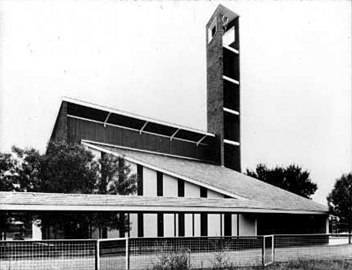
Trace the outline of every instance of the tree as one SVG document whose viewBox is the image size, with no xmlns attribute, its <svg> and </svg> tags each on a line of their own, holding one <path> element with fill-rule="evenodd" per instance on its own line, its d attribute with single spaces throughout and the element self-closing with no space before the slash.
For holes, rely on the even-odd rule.
<svg viewBox="0 0 352 270">
<path fill-rule="evenodd" d="M 99 161 L 100 165 L 100 171 L 97 184 L 97 194 L 125 195 L 134 194 L 137 189 L 137 174 L 131 174 L 130 166 L 126 165 L 124 158 L 104 154 Z M 105 228 L 114 229 L 118 229 L 121 234 L 131 229 L 125 214 L 123 213 L 116 214 L 116 213 L 107 212 L 105 213 L 98 213 L 91 215 L 89 223 L 93 226 L 99 228 L 100 232 L 100 235 L 104 235 Z"/>
<path fill-rule="evenodd" d="M 352 173 L 348 173 L 350 174 L 345 174 L 336 180 L 334 187 L 330 194 L 328 195 L 327 199 L 329 207 L 331 213 L 339 218 L 341 222 L 348 224 L 348 232 L 351 233 L 352 229 Z"/>
<path fill-rule="evenodd" d="M 17 147 L 12 147 L 12 154 L 0 154 L 0 190 L 13 191 L 24 191 L 58 193 L 110 194 L 117 194 L 124 195 L 133 194 L 136 190 L 137 175 L 131 173 L 130 167 L 126 165 L 124 159 L 105 154 L 101 159 L 96 160 L 91 152 L 79 144 L 68 144 L 64 142 L 49 142 L 46 153 L 41 155 L 36 149 L 21 149 Z M 129 226 L 124 215 L 116 213 L 98 213 L 87 215 L 72 213 L 59 214 L 46 213 L 41 215 L 42 223 L 43 228 L 53 227 L 59 230 L 55 224 L 64 224 L 67 237 L 80 237 L 87 236 L 89 227 L 92 226 L 99 228 L 105 227 L 111 229 L 128 230 Z"/>
<path fill-rule="evenodd" d="M 255 170 L 256 171 L 246 170 L 246 174 L 250 176 L 258 179 L 270 184 L 286 190 L 309 199 L 314 194 L 317 189 L 317 184 L 313 182 L 310 178 L 309 172 L 296 165 L 293 164 L 286 167 L 280 167 L 278 166 L 272 169 L 267 168 L 266 164 L 258 164 Z"/>
<path fill-rule="evenodd" d="M 3 191 L 13 191 L 15 188 L 13 180 L 13 176 L 15 172 L 16 162 L 16 161 L 12 156 L 11 154 L 5 153 L 0 153 L 0 190 Z"/>
</svg>

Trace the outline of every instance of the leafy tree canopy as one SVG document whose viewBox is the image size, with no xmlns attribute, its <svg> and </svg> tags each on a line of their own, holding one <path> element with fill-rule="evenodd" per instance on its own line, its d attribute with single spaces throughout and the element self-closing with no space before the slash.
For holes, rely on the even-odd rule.
<svg viewBox="0 0 352 270">
<path fill-rule="evenodd" d="M 67 144 L 63 142 L 49 142 L 46 154 L 40 154 L 36 149 L 21 149 L 13 146 L 11 154 L 6 154 L 0 153 L 0 191 L 19 191 L 38 192 L 61 193 L 107 194 L 113 194 L 128 195 L 136 192 L 137 176 L 131 173 L 130 167 L 126 165 L 124 159 L 110 155 L 103 155 L 101 159 L 96 160 L 93 154 L 81 145 L 75 144 Z M 128 225 L 124 216 L 116 213 L 96 213 L 89 215 L 66 215 L 47 214 L 46 219 L 44 216 L 43 224 L 68 223 L 81 224 L 88 224 L 99 228 L 103 227 L 107 227 L 111 229 L 128 229 Z"/>
<path fill-rule="evenodd" d="M 333 189 L 327 198 L 330 210 L 333 215 L 335 215 L 341 219 L 341 222 L 348 223 L 348 227 L 349 233 L 351 233 L 352 225 L 352 173 L 348 173 L 350 174 L 345 174 L 336 180 L 335 184 Z"/>
<path fill-rule="evenodd" d="M 246 170 L 246 174 L 250 176 L 258 179 L 270 184 L 286 190 L 309 199 L 313 195 L 317 189 L 317 184 L 313 182 L 310 178 L 309 172 L 296 165 L 293 164 L 286 167 L 280 166 L 270 169 L 264 164 L 258 164 L 255 170 L 252 171 L 248 169 Z"/>
</svg>

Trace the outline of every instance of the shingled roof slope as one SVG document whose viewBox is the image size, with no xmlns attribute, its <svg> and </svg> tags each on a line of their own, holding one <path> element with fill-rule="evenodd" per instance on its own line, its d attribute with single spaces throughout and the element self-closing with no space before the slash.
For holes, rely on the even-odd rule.
<svg viewBox="0 0 352 270">
<path fill-rule="evenodd" d="M 216 213 L 223 212 L 261 212 L 268 209 L 263 203 L 253 201 L 233 199 L 219 199 L 197 198 L 173 197 L 157 197 L 135 196 L 112 195 L 92 194 L 76 194 L 54 193 L 11 192 L 0 192 L 0 210 L 16 210 L 39 211 L 123 211 L 134 212 L 138 211 L 149 212 L 175 212 L 179 211 L 186 212 L 212 212 Z M 272 212 L 277 212 L 274 208 Z"/>
<path fill-rule="evenodd" d="M 203 162 L 158 154 L 137 151 L 111 146 L 104 145 L 97 143 L 83 143 L 88 146 L 118 155 L 124 156 L 128 160 L 150 165 L 170 173 L 175 174 L 182 179 L 191 179 L 230 193 L 235 197 L 242 197 L 242 198 L 262 203 L 271 209 L 276 209 L 292 211 L 302 211 L 323 212 L 327 213 L 327 207 L 318 203 L 269 184 L 246 175 L 224 167 Z"/>
</svg>

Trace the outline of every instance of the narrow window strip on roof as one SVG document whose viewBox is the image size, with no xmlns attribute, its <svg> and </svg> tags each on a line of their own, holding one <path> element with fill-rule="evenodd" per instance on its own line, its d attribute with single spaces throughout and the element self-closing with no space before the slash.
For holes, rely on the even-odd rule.
<svg viewBox="0 0 352 270">
<path fill-rule="evenodd" d="M 196 143 L 197 147 L 200 143 L 201 145 L 201 142 L 208 136 L 206 135 L 205 135 Z"/>
<path fill-rule="evenodd" d="M 106 127 L 106 125 L 111 114 L 111 112 L 109 112 L 104 122 L 104 127 Z"/>
<path fill-rule="evenodd" d="M 140 134 L 142 134 L 143 130 L 144 130 L 149 122 L 147 120 L 145 123 L 139 131 Z"/>
<path fill-rule="evenodd" d="M 83 106 L 90 108 L 92 108 L 107 112 L 112 112 L 110 113 L 128 117 L 133 118 L 140 121 L 146 121 L 175 128 L 179 128 L 179 129 L 197 133 L 202 134 L 206 134 L 209 136 L 215 137 L 215 135 L 204 131 L 195 129 L 180 125 L 175 124 L 160 120 L 146 117 L 139 115 L 122 111 L 109 107 L 105 107 L 100 105 L 71 98 L 67 97 L 63 97 L 62 101 L 65 101 L 75 105 L 75 104 Z"/>
<path fill-rule="evenodd" d="M 104 122 L 96 120 L 80 117 L 68 114 L 67 117 L 79 120 L 91 122 L 104 125 Z M 136 129 L 124 126 L 108 123 L 106 123 L 106 126 L 110 126 L 124 129 L 140 132 L 140 129 Z M 151 132 L 147 131 L 143 131 L 142 133 L 158 136 L 168 138 L 170 138 L 170 136 L 165 135 Z M 189 139 L 184 139 L 177 137 L 173 138 L 176 140 L 197 144 L 197 141 L 187 140 Z M 203 143 L 199 143 L 203 145 L 209 145 L 204 143 Z"/>
<path fill-rule="evenodd" d="M 174 137 L 175 139 L 175 137 L 180 130 L 181 129 L 177 129 L 172 135 L 170 138 L 170 140 L 171 142 Z"/>
</svg>

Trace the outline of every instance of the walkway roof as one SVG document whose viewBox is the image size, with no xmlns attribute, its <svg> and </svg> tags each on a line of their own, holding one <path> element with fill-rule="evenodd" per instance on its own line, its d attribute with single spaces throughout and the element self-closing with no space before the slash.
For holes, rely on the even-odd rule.
<svg viewBox="0 0 352 270">
<path fill-rule="evenodd" d="M 283 213 L 294 214 L 298 212 L 294 210 L 288 211 L 277 208 L 268 208 L 266 204 L 251 200 L 225 199 L 193 198 L 184 198 L 132 196 L 110 195 L 86 194 L 43 193 L 19 192 L 0 192 L 0 211 L 45 211 L 68 212 L 72 211 L 79 212 L 92 212 L 117 211 L 133 213 L 133 212 L 156 213 L 156 212 L 171 213 L 181 212 L 196 213 L 204 212 L 209 213 Z M 314 212 L 310 211 L 298 211 L 303 214 L 323 214 L 318 211 Z"/>
</svg>

